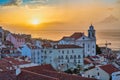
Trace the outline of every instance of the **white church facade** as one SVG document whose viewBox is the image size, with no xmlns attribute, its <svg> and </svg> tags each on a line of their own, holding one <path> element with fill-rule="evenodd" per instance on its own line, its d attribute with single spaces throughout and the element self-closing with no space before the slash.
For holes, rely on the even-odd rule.
<svg viewBox="0 0 120 80">
<path fill-rule="evenodd" d="M 63 37 L 59 42 L 59 44 L 74 44 L 79 46 L 84 47 L 84 57 L 91 56 L 95 56 L 96 54 L 96 32 L 93 25 L 92 24 L 89 28 L 87 37 L 84 33 L 78 32 L 77 32 L 72 35 L 68 37 Z"/>
</svg>

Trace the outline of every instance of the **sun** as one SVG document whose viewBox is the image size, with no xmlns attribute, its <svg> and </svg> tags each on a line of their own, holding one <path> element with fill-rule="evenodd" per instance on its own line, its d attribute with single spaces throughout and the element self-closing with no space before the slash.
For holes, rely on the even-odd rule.
<svg viewBox="0 0 120 80">
<path fill-rule="evenodd" d="M 37 25 L 41 23 L 39 19 L 33 19 L 31 23 L 34 25 Z"/>
</svg>

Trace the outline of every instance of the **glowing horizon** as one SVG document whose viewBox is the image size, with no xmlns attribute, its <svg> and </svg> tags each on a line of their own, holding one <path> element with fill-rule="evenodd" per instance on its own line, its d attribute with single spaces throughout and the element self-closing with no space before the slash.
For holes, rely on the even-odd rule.
<svg viewBox="0 0 120 80">
<path fill-rule="evenodd" d="M 86 32 L 87 34 L 87 30 L 89 26 L 92 22 L 97 31 L 108 30 L 108 31 L 111 30 L 111 31 L 120 30 L 120 5 L 120 1 L 118 0 L 75 0 L 1 0 L 0 5 L 0 24 L 4 26 L 4 28 L 9 30 L 14 33 L 28 33 L 33 35 L 33 37 L 39 37 L 56 40 L 60 39 L 62 36 L 66 36 L 71 34 L 74 32 L 79 31 Z M 97 34 L 98 39 L 101 39 L 101 34 Z"/>
</svg>

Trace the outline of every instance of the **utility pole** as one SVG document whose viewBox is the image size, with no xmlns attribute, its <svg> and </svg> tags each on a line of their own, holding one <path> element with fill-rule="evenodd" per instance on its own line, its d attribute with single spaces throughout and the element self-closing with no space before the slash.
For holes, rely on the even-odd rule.
<svg viewBox="0 0 120 80">
<path fill-rule="evenodd" d="M 106 41 L 105 45 L 106 49 L 106 53 L 108 53 L 108 45 L 111 45 L 111 43 L 109 43 Z"/>
</svg>

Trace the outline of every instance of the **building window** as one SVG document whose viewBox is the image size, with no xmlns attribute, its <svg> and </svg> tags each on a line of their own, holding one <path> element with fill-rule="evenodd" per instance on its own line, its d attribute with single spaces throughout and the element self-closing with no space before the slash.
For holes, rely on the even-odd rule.
<svg viewBox="0 0 120 80">
<path fill-rule="evenodd" d="M 61 55 L 61 59 L 64 59 L 63 55 L 62 57 Z"/>
<path fill-rule="evenodd" d="M 99 76 L 100 75 L 98 71 L 97 75 Z"/>
<path fill-rule="evenodd" d="M 85 39 L 83 36 L 83 41 Z"/>
<path fill-rule="evenodd" d="M 43 50 L 40 51 L 43 53 Z"/>
<path fill-rule="evenodd" d="M 52 51 L 49 51 L 49 53 L 52 53 Z"/>
<path fill-rule="evenodd" d="M 76 63 L 76 60 L 74 60 L 74 63 Z"/>
<path fill-rule="evenodd" d="M 73 59 L 73 56 L 71 54 L 70 59 Z"/>
<path fill-rule="evenodd" d="M 83 42 L 83 47 L 85 47 L 85 44 Z"/>
<path fill-rule="evenodd" d="M 98 68 L 95 69 L 100 70 Z"/>
<path fill-rule="evenodd" d="M 44 58 L 44 56 L 41 56 L 41 58 Z"/>
<path fill-rule="evenodd" d="M 66 55 L 66 59 L 68 59 L 68 55 Z"/>
<path fill-rule="evenodd" d="M 79 60 L 81 57 L 79 54 L 78 56 Z"/>
<path fill-rule="evenodd" d="M 69 50 L 67 50 L 67 54 L 69 54 Z"/>
<path fill-rule="evenodd" d="M 48 58 L 46 57 L 48 56 L 44 56 L 44 59 Z"/>
<path fill-rule="evenodd" d="M 88 78 L 90 78 L 90 75 L 88 75 Z"/>
<path fill-rule="evenodd" d="M 69 59 L 67 62 L 69 63 Z"/>
<path fill-rule="evenodd" d="M 60 63 L 60 60 L 57 61 Z"/>
<path fill-rule="evenodd" d="M 93 52 L 94 54 L 94 51 Z"/>
<path fill-rule="evenodd" d="M 39 51 L 37 52 L 38 54 L 39 57 Z"/>
<path fill-rule="evenodd" d="M 90 47 L 89 43 L 88 45 L 88 49 Z"/>
<path fill-rule="evenodd" d="M 60 53 L 60 49 L 58 52 Z"/>
<path fill-rule="evenodd" d="M 48 51 L 44 51 L 45 55 L 47 52 Z"/>
<path fill-rule="evenodd" d="M 72 53 L 74 53 L 74 50 L 72 50 Z"/>
<path fill-rule="evenodd" d="M 58 55 L 58 59 L 61 59 L 60 55 L 59 57 Z"/>
<path fill-rule="evenodd" d="M 76 55 L 74 55 L 74 59 L 76 59 Z"/>
<path fill-rule="evenodd" d="M 64 54 L 64 51 L 61 52 Z"/>
<path fill-rule="evenodd" d="M 89 48 L 88 51 L 89 53 Z"/>
</svg>

